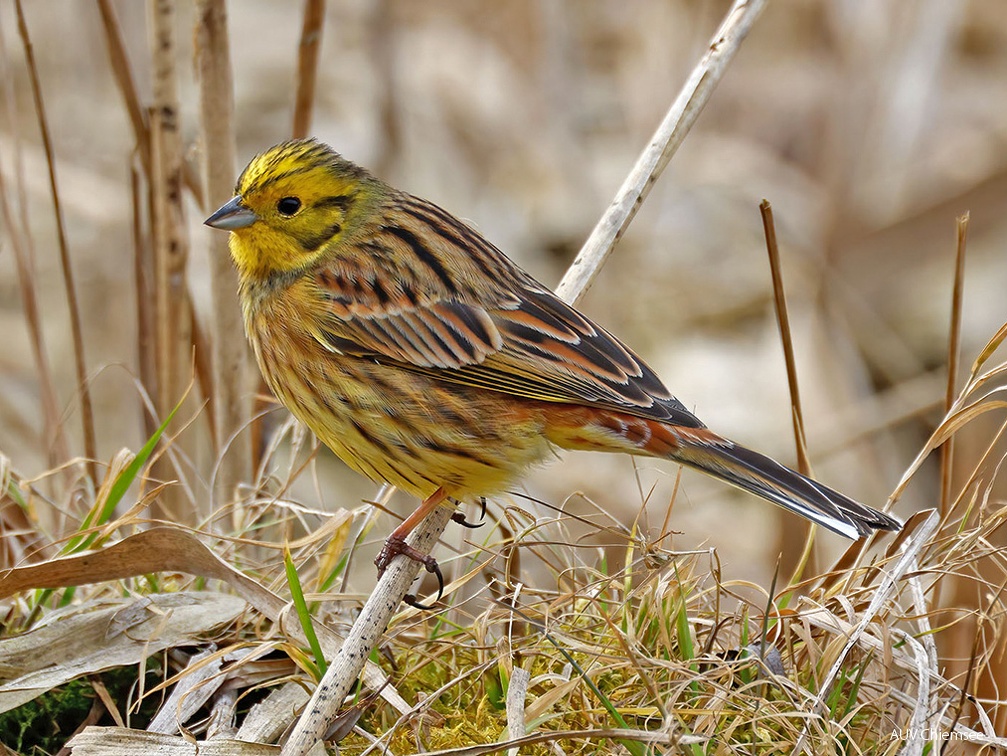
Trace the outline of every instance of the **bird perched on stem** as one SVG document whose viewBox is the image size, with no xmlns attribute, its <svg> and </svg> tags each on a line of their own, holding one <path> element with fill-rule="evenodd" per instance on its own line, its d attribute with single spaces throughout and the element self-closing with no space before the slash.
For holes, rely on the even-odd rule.
<svg viewBox="0 0 1007 756">
<path fill-rule="evenodd" d="M 238 271 L 245 328 L 265 380 L 280 401 L 351 468 L 419 497 L 423 503 L 391 534 L 376 562 L 381 570 L 399 553 L 417 560 L 440 577 L 434 560 L 403 542 L 412 528 L 441 503 L 484 497 L 505 490 L 555 447 L 632 454 L 673 460 L 701 470 L 852 539 L 902 526 L 898 521 L 713 432 L 672 395 L 649 366 L 618 339 L 556 296 L 468 225 L 436 205 L 389 186 L 316 140 L 297 140 L 278 145 L 253 158 L 237 180 L 236 195 L 205 221 L 208 226 L 230 231 L 230 251 Z"/>
</svg>

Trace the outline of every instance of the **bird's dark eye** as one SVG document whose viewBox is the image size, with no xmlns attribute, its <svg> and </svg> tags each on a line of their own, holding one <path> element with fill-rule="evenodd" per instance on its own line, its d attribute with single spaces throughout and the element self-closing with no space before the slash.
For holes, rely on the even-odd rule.
<svg viewBox="0 0 1007 756">
<path fill-rule="evenodd" d="M 301 201 L 296 197 L 288 196 L 280 199 L 277 204 L 277 209 L 280 214 L 288 217 L 292 216 L 299 211 L 302 205 Z"/>
</svg>

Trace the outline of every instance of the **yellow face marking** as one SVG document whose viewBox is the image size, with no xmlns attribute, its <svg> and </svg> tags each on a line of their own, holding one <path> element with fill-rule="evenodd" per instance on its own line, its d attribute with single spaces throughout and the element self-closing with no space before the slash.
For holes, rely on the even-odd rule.
<svg viewBox="0 0 1007 756">
<path fill-rule="evenodd" d="M 370 175 L 314 142 L 293 142 L 277 146 L 253 158 L 237 182 L 236 193 L 239 204 L 256 215 L 257 221 L 231 231 L 230 248 L 234 262 L 242 275 L 259 279 L 307 268 L 339 241 L 359 217 L 366 217 L 366 209 L 375 195 Z"/>
</svg>

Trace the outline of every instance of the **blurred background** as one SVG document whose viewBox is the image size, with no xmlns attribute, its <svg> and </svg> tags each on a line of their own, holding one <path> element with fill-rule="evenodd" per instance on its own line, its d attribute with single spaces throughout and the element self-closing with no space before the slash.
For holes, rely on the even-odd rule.
<svg viewBox="0 0 1007 756">
<path fill-rule="evenodd" d="M 962 342 L 964 369 L 1005 320 L 1007 209 L 1007 5 L 997 0 L 828 1 L 774 0 L 757 23 L 708 106 L 580 306 L 646 357 L 682 401 L 717 431 L 793 465 L 795 458 L 790 403 L 758 205 L 766 197 L 775 211 L 812 463 L 819 479 L 880 507 L 943 414 L 957 217 L 970 211 Z M 435 202 L 470 222 L 543 282 L 555 285 L 613 196 L 706 46 L 730 3 L 693 0 L 512 0 L 502 3 L 388 0 L 341 0 L 327 4 L 322 23 L 311 133 L 391 183 Z M 103 465 L 122 448 L 139 449 L 152 423 L 142 401 L 136 265 L 138 204 L 131 179 L 139 163 L 136 139 L 110 59 L 102 13 L 92 0 L 32 0 L 23 4 L 49 122 L 69 253 L 79 295 L 86 373 L 93 398 L 97 460 Z M 80 398 L 47 169 L 13 2 L 0 2 L 4 97 L 0 122 L 0 166 L 9 207 L 0 244 L 0 452 L 23 477 L 43 476 L 57 463 L 45 428 L 39 370 L 9 235 L 11 217 L 23 217 L 33 252 L 40 328 L 69 455 L 82 455 Z M 702 476 L 655 461 L 566 453 L 528 477 L 522 490 L 556 505 L 590 513 L 587 499 L 627 524 L 638 517 L 656 535 L 673 500 L 671 548 L 716 547 L 730 577 L 766 581 L 782 545 L 800 536 L 789 516 Z M 301 19 L 300 4 L 245 0 L 228 6 L 238 171 L 254 153 L 291 136 Z M 201 145 L 193 2 L 177 2 L 174 19 L 178 88 L 178 129 L 191 175 L 200 176 Z M 185 191 L 183 206 L 188 255 L 184 275 L 198 325 L 218 306 L 237 308 L 237 300 L 214 302 L 209 276 L 211 232 L 200 224 L 214 208 Z M 154 70 L 150 3 L 107 2 L 117 15 L 139 99 L 151 103 Z M 291 496 L 312 508 L 355 506 L 376 489 L 322 451 L 315 477 Z M 189 483 L 195 499 L 209 501 L 215 460 L 203 412 L 186 427 Z M 901 516 L 937 503 L 939 481 L 934 464 L 916 479 L 895 511 Z M 963 483 L 993 430 L 977 424 L 963 432 L 956 459 Z M 839 537 L 821 536 L 826 554 L 846 547 Z M 246 397 L 259 390 L 250 370 Z"/>
</svg>

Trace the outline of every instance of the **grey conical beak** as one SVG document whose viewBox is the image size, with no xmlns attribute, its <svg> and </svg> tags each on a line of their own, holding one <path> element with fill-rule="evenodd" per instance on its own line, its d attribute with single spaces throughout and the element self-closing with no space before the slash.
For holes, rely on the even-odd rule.
<svg viewBox="0 0 1007 756">
<path fill-rule="evenodd" d="M 222 206 L 204 221 L 205 225 L 218 229 L 231 231 L 247 227 L 256 222 L 260 218 L 255 213 L 241 204 L 242 196 L 236 196 Z"/>
</svg>

